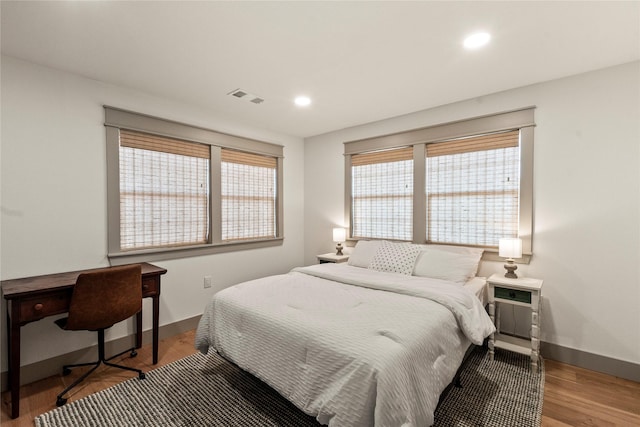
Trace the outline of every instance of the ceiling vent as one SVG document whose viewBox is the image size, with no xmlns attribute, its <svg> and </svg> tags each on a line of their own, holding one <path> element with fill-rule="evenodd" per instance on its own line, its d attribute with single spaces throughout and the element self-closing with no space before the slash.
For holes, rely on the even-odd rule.
<svg viewBox="0 0 640 427">
<path fill-rule="evenodd" d="M 248 94 L 247 93 L 239 89 L 232 92 L 231 91 L 231 95 L 236 96 L 234 97 L 240 98 L 244 97 Z"/>
<path fill-rule="evenodd" d="M 235 89 L 227 94 L 235 97 L 239 99 L 245 100 L 252 103 L 256 104 L 260 104 L 266 101 L 262 98 L 241 89 Z"/>
</svg>

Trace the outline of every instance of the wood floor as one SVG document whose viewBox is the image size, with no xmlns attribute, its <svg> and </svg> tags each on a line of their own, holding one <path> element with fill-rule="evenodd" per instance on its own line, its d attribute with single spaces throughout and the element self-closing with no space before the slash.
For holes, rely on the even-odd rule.
<svg viewBox="0 0 640 427">
<path fill-rule="evenodd" d="M 629 381 L 549 360 L 545 360 L 546 371 L 542 423 L 542 427 L 571 426 L 640 426 L 640 383 Z M 56 395 L 78 375 L 73 373 L 67 377 L 55 376 L 21 387 L 21 417 L 12 421 L 9 416 L 10 398 L 8 391 L 2 394 L 2 410 L 0 421 L 3 427 L 34 426 L 34 417 L 55 408 Z M 151 365 L 151 346 L 147 345 L 140 349 L 136 358 L 130 358 L 126 355 L 116 362 L 140 368 L 146 371 L 169 363 L 194 353 L 194 330 L 160 341 L 159 365 Z M 136 376 L 136 373 L 101 367 L 73 391 L 69 400 L 72 401 Z"/>
</svg>

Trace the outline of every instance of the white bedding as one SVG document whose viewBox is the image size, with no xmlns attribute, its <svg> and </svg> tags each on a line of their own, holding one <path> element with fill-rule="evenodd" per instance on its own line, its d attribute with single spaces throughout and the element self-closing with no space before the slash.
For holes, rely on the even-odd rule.
<svg viewBox="0 0 640 427">
<path fill-rule="evenodd" d="M 306 413 L 315 416 L 319 422 L 331 426 L 428 426 L 433 424 L 433 415 L 439 396 L 455 375 L 470 341 L 478 344 L 495 329 L 477 297 L 463 286 L 440 280 L 378 272 L 342 264 L 322 264 L 296 269 L 287 274 L 268 277 L 243 283 L 218 292 L 206 308 L 196 333 L 196 347 L 205 354 L 211 346 L 221 355 L 264 381 Z"/>
</svg>

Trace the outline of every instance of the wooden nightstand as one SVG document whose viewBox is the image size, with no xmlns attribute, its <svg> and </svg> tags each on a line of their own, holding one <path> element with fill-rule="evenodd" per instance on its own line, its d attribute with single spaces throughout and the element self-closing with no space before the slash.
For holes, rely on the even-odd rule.
<svg viewBox="0 0 640 427">
<path fill-rule="evenodd" d="M 340 263 L 347 262 L 349 258 L 349 255 L 337 255 L 334 253 L 327 253 L 325 254 L 317 255 L 317 258 L 320 264 L 325 263 Z"/>
<path fill-rule="evenodd" d="M 519 278 L 513 279 L 507 278 L 500 274 L 493 274 L 488 280 L 489 314 L 497 329 L 496 333 L 491 335 L 489 341 L 489 350 L 491 359 L 493 360 L 495 347 L 524 354 L 530 355 L 532 369 L 537 371 L 538 367 L 540 340 L 539 326 L 540 322 L 540 303 L 543 280 L 528 278 Z M 529 340 L 500 333 L 500 310 L 496 310 L 496 303 L 503 304 L 508 304 L 527 307 L 531 308 L 531 336 Z"/>
</svg>

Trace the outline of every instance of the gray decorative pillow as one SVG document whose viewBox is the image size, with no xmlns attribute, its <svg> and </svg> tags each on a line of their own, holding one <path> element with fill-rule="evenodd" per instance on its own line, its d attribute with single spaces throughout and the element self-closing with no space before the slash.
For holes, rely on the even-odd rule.
<svg viewBox="0 0 640 427">
<path fill-rule="evenodd" d="M 420 246 L 409 243 L 395 243 L 383 241 L 372 260 L 368 268 L 377 271 L 399 273 L 408 275 L 412 274 L 416 260 L 421 250 Z"/>
</svg>

